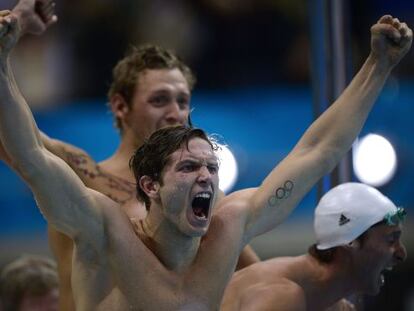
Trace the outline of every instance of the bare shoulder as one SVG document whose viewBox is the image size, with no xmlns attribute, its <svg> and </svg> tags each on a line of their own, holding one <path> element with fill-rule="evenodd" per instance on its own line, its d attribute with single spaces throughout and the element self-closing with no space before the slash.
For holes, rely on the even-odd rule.
<svg viewBox="0 0 414 311">
<path fill-rule="evenodd" d="M 238 213 L 244 210 L 249 208 L 250 201 L 255 192 L 258 188 L 246 188 L 248 189 L 239 190 L 227 195 L 222 194 L 217 200 L 216 205 L 216 210 L 215 212 L 221 215 L 225 215 L 229 214 Z"/>
<path fill-rule="evenodd" d="M 297 311 L 306 310 L 306 299 L 304 291 L 298 284 L 288 279 L 282 278 L 270 284 L 266 283 L 258 283 L 249 287 L 249 292 L 242 298 L 241 304 L 246 311 L 251 310 L 259 311 L 263 310 L 272 310 Z"/>
<path fill-rule="evenodd" d="M 285 278 L 281 278 L 278 282 L 274 282 L 270 287 L 269 291 L 271 291 L 275 297 L 275 302 L 279 300 L 279 303 L 284 302 L 279 306 L 296 306 L 292 310 L 301 310 L 297 308 L 301 305 L 304 309 L 306 304 L 305 293 L 303 289 L 300 285 L 293 281 Z M 291 310 L 290 307 L 285 310 Z"/>
<path fill-rule="evenodd" d="M 229 237 L 233 236 L 232 232 L 237 235 L 243 234 L 244 226 L 246 217 L 246 213 L 244 212 L 247 208 L 247 196 L 244 191 L 239 191 L 220 198 L 218 198 L 214 206 L 212 218 L 209 230 L 209 236 L 216 234 L 220 236 L 220 239 Z"/>
</svg>

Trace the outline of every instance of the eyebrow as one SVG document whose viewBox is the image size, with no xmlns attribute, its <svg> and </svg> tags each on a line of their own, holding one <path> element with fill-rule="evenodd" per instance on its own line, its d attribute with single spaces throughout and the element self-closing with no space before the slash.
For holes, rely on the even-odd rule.
<svg viewBox="0 0 414 311">
<path fill-rule="evenodd" d="M 153 95 L 162 95 L 171 93 L 171 90 L 170 90 L 166 88 L 161 88 L 150 91 L 150 93 Z M 190 92 L 182 91 L 184 90 L 179 90 L 178 93 L 178 95 L 183 95 L 187 97 L 191 97 L 191 93 Z"/>
<path fill-rule="evenodd" d="M 392 235 L 397 236 L 401 236 L 402 232 L 401 230 L 396 230 L 398 231 L 394 231 L 393 230 Z"/>
<path fill-rule="evenodd" d="M 205 162 L 209 165 L 214 165 L 218 166 L 219 164 L 217 157 L 213 156 L 209 158 L 205 158 L 201 159 L 197 157 L 189 155 L 189 156 L 185 158 L 180 160 L 177 164 L 188 162 L 196 163 L 201 164 Z"/>
<path fill-rule="evenodd" d="M 401 237 L 402 233 L 402 230 L 394 230 L 392 231 L 387 234 L 387 236 L 391 236 L 393 238 L 397 238 L 397 239 Z"/>
</svg>

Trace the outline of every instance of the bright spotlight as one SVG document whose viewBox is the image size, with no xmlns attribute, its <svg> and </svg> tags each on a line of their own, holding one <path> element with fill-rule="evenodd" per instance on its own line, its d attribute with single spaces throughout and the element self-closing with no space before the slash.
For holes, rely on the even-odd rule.
<svg viewBox="0 0 414 311">
<path fill-rule="evenodd" d="M 219 148 L 216 152 L 220 162 L 219 177 L 220 181 L 219 183 L 219 187 L 224 193 L 228 193 L 232 188 L 236 182 L 238 174 L 238 169 L 237 162 L 233 154 L 228 147 L 224 146 L 225 145 L 218 144 Z"/>
<path fill-rule="evenodd" d="M 396 170 L 397 162 L 395 150 L 389 141 L 380 135 L 374 134 L 368 134 L 354 144 L 353 155 L 353 165 L 355 174 L 360 181 L 376 187 L 381 186 L 388 182 L 393 176 Z"/>
</svg>

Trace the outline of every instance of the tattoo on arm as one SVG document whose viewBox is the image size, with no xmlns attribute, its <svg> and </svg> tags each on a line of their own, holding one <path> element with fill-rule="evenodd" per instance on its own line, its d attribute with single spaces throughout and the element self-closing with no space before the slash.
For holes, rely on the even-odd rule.
<svg viewBox="0 0 414 311">
<path fill-rule="evenodd" d="M 282 187 L 277 188 L 275 191 L 274 195 L 270 196 L 268 200 L 268 204 L 271 206 L 273 206 L 277 205 L 280 200 L 282 200 L 286 199 L 290 196 L 292 192 L 294 187 L 294 183 L 290 180 L 287 180 Z"/>
</svg>

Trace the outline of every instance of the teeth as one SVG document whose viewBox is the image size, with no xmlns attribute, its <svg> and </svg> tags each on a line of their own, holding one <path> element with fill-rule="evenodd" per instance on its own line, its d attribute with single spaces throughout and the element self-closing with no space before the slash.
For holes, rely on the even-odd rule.
<svg viewBox="0 0 414 311">
<path fill-rule="evenodd" d="M 203 192 L 205 193 L 200 193 L 195 196 L 197 198 L 203 198 L 208 199 L 212 196 L 211 195 L 210 193 Z"/>
<path fill-rule="evenodd" d="M 391 265 L 390 267 L 386 267 L 385 270 L 390 271 L 394 270 L 393 269 L 393 268 Z"/>
</svg>

